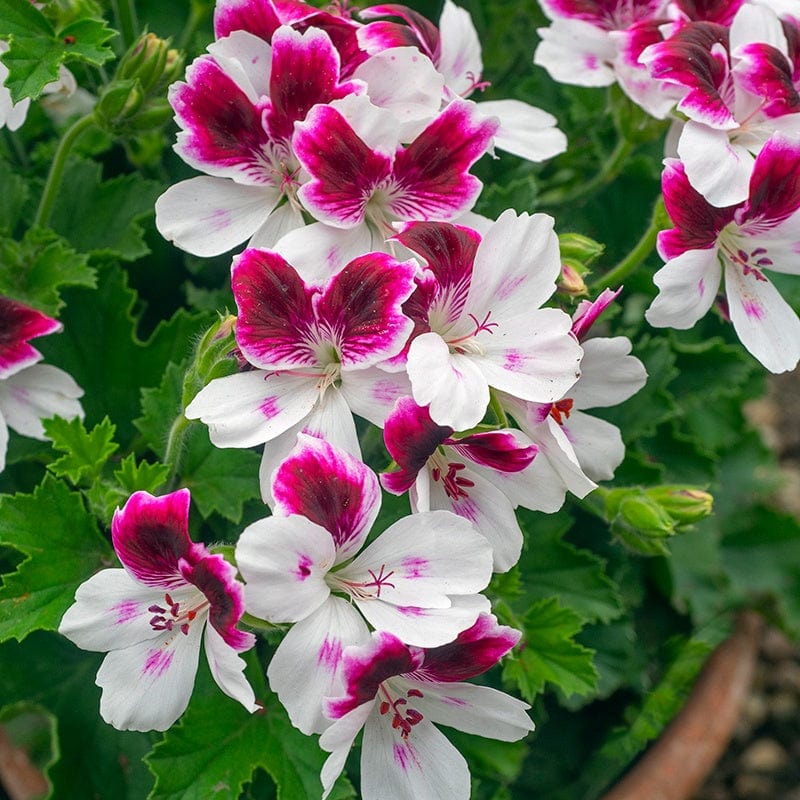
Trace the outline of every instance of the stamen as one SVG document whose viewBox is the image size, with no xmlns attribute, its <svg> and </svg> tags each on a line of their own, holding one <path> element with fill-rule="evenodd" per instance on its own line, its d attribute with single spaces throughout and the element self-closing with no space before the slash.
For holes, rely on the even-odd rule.
<svg viewBox="0 0 800 800">
<path fill-rule="evenodd" d="M 562 413 L 567 418 L 569 418 L 574 402 L 571 398 L 567 398 L 553 403 L 550 411 L 550 415 L 559 425 L 563 425 Z"/>
<path fill-rule="evenodd" d="M 188 635 L 190 624 L 197 617 L 198 613 L 206 609 L 209 605 L 208 599 L 201 595 L 202 599 L 197 605 L 182 613 L 180 609 L 180 603 L 173 600 L 169 593 L 165 593 L 164 598 L 167 608 L 154 604 L 147 609 L 154 614 L 150 621 L 151 629 L 159 631 L 165 630 L 170 632 L 177 627 L 183 635 Z"/>
</svg>

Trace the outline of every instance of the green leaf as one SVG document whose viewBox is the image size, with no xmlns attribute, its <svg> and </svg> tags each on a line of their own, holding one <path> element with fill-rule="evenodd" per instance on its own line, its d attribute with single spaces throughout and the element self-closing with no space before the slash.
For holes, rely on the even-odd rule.
<svg viewBox="0 0 800 800">
<path fill-rule="evenodd" d="M 88 258 L 72 249 L 67 242 L 53 232 L 39 229 L 29 229 L 21 243 L 10 239 L 0 239 L 0 292 L 50 315 L 56 315 L 63 306 L 60 289 L 66 286 L 81 286 L 91 288 L 96 287 L 96 272 L 88 264 Z"/>
<path fill-rule="evenodd" d="M 69 162 L 63 181 L 64 190 L 59 196 L 53 209 L 50 226 L 65 238 L 80 252 L 113 257 L 132 262 L 150 253 L 144 239 L 144 230 L 139 223 L 142 218 L 152 214 L 155 201 L 163 187 L 159 182 L 145 179 L 137 173 L 118 177 L 102 182 L 102 165 L 93 161 L 74 159 Z"/>
<path fill-rule="evenodd" d="M 38 98 L 46 85 L 58 78 L 60 65 L 66 61 L 82 61 L 100 66 L 115 55 L 107 43 L 117 33 L 106 26 L 104 20 L 92 19 L 78 20 L 57 33 L 43 15 L 24 0 L 0 0 L 0 38 L 9 38 L 9 48 L 0 59 L 8 68 L 9 73 L 4 83 L 15 103 L 26 97 Z"/>
<path fill-rule="evenodd" d="M 121 461 L 120 466 L 114 473 L 114 477 L 123 489 L 129 494 L 139 491 L 154 493 L 165 483 L 169 474 L 169 467 L 159 463 L 150 463 L 143 461 L 136 463 L 135 455 L 131 454 Z"/>
<path fill-rule="evenodd" d="M 9 642 L 0 645 L 0 661 L 3 665 L 3 678 L 0 682 L 0 709 L 21 702 L 33 703 L 53 714 L 57 720 L 57 735 L 51 747 L 60 757 L 45 773 L 52 786 L 51 798 L 74 800 L 96 800 L 101 797 L 119 800 L 143 800 L 152 785 L 152 779 L 142 762 L 151 745 L 148 734 L 117 731 L 104 723 L 99 714 L 100 689 L 93 684 L 101 658 L 100 654 L 83 652 L 59 635 L 39 632 L 31 635 L 23 643 Z"/>
<path fill-rule="evenodd" d="M 96 479 L 110 456 L 119 448 L 113 440 L 116 426 L 106 417 L 88 433 L 81 420 L 77 418 L 68 421 L 58 417 L 44 422 L 45 433 L 53 442 L 54 448 L 66 453 L 48 465 L 48 469 L 58 477 L 66 477 L 74 484 Z"/>
<path fill-rule="evenodd" d="M 15 572 L 3 576 L 3 584 L 0 588 L 0 642 L 12 637 L 22 641 L 32 630 L 56 630 L 65 611 L 72 604 L 77 586 L 97 570 L 113 563 L 113 554 L 109 545 L 99 532 L 93 518 L 85 511 L 80 495 L 72 491 L 62 482 L 48 475 L 32 495 L 0 495 L 0 544 L 14 548 L 26 557 Z"/>
<path fill-rule="evenodd" d="M 565 695 L 586 695 L 592 692 L 597 684 L 598 674 L 593 664 L 593 652 L 575 641 L 574 637 L 582 628 L 583 622 L 580 616 L 571 610 L 561 607 L 557 598 L 548 598 L 535 603 L 524 617 L 524 630 L 522 643 L 516 650 L 516 659 L 507 659 L 503 669 L 503 679 L 515 684 L 525 699 L 532 702 L 548 683 L 557 688 Z"/>
<path fill-rule="evenodd" d="M 577 613 L 584 622 L 602 621 L 607 622 L 622 614 L 622 606 L 617 587 L 605 571 L 605 561 L 587 550 L 581 549 L 563 541 L 559 531 L 549 530 L 538 523 L 545 519 L 546 515 L 520 511 L 518 515 L 526 535 L 526 546 L 520 562 L 520 573 L 523 579 L 527 607 L 530 603 L 556 596 L 561 605 Z"/>
<path fill-rule="evenodd" d="M 315 740 L 302 734 L 291 725 L 284 709 L 267 689 L 261 668 L 249 669 L 248 674 L 259 702 L 264 705 L 264 710 L 251 715 L 237 703 L 224 695 L 209 677 L 204 665 L 200 670 L 190 705 L 178 724 L 168 731 L 145 761 L 157 780 L 149 800 L 185 800 L 207 798 L 218 800 L 235 800 L 255 769 L 261 767 L 269 774 L 277 786 L 278 800 L 301 800 L 322 795 L 319 773 L 326 756 L 319 748 Z M 346 782 L 342 782 L 337 797 L 350 797 Z"/>
</svg>

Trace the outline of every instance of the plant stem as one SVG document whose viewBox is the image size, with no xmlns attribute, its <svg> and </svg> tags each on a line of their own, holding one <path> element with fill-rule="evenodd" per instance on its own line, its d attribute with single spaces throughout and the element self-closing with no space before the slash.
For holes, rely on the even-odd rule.
<svg viewBox="0 0 800 800">
<path fill-rule="evenodd" d="M 598 172 L 587 182 L 581 184 L 567 191 L 557 187 L 539 196 L 538 203 L 543 206 L 562 205 L 588 196 L 596 190 L 605 186 L 610 183 L 618 176 L 634 149 L 634 144 L 624 138 L 620 138 Z"/>
<path fill-rule="evenodd" d="M 68 156 L 77 139 L 89 128 L 94 124 L 94 115 L 91 113 L 86 116 L 79 118 L 64 134 L 59 144 L 53 160 L 32 226 L 46 227 L 49 223 L 50 217 L 55 200 L 60 188 Z"/>
<path fill-rule="evenodd" d="M 208 14 L 208 8 L 193 2 L 191 4 L 189 17 L 177 44 L 179 50 L 187 51 L 198 28 Z"/>
<path fill-rule="evenodd" d="M 648 227 L 634 247 L 622 260 L 607 273 L 592 283 L 592 292 L 595 293 L 622 282 L 648 257 L 655 247 L 658 233 L 664 228 L 665 214 L 663 198 L 659 196 L 654 206 L 650 222 Z"/>
<path fill-rule="evenodd" d="M 115 13 L 123 44 L 123 48 L 126 52 L 137 38 L 139 29 L 134 0 L 112 0 Z"/>
<path fill-rule="evenodd" d="M 164 460 L 164 463 L 169 467 L 170 471 L 167 483 L 169 489 L 174 488 L 173 484 L 178 474 L 182 453 L 183 441 L 186 430 L 190 426 L 190 422 L 182 412 L 174 420 L 169 432 Z"/>
</svg>

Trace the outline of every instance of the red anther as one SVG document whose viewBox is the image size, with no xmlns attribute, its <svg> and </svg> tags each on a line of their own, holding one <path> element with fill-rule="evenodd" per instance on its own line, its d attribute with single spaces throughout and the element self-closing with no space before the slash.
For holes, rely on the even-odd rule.
<svg viewBox="0 0 800 800">
<path fill-rule="evenodd" d="M 187 623 L 183 623 L 180 627 L 180 629 L 181 633 L 188 636 L 189 630 L 189 624 Z"/>
<path fill-rule="evenodd" d="M 559 425 L 563 425 L 562 414 L 568 419 L 573 406 L 573 400 L 570 398 L 566 398 L 553 404 L 550 411 L 550 415 Z"/>
<path fill-rule="evenodd" d="M 414 709 L 407 709 L 406 718 L 407 722 L 412 726 L 417 724 L 423 719 L 423 715 L 419 712 Z"/>
<path fill-rule="evenodd" d="M 431 472 L 431 475 L 434 481 L 439 481 L 441 475 L 441 471 L 438 467 L 434 467 Z"/>
<path fill-rule="evenodd" d="M 168 606 L 173 606 L 174 602 L 171 597 L 170 594 L 166 593 L 165 596 L 165 601 L 167 602 Z"/>
<path fill-rule="evenodd" d="M 407 696 L 410 697 L 424 697 L 423 693 L 419 690 L 414 688 L 412 688 L 407 691 Z"/>
<path fill-rule="evenodd" d="M 390 703 L 386 701 L 382 701 L 379 710 L 381 715 L 385 715 L 389 711 L 390 707 Z"/>
<path fill-rule="evenodd" d="M 166 609 L 160 606 L 154 604 L 149 607 L 148 606 L 148 611 L 152 613 L 158 613 L 162 614 L 166 612 Z"/>
<path fill-rule="evenodd" d="M 187 615 L 189 621 L 193 621 L 197 615 L 197 611 L 195 610 L 190 610 Z"/>
</svg>

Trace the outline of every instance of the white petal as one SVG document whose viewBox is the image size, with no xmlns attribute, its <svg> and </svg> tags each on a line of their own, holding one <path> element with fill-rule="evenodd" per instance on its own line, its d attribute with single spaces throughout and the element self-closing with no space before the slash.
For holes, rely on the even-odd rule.
<svg viewBox="0 0 800 800">
<path fill-rule="evenodd" d="M 227 37 L 211 43 L 206 49 L 225 72 L 247 95 L 254 105 L 262 97 L 270 95 L 270 78 L 272 59 L 272 48 L 267 42 L 251 33 L 239 30 L 231 32 Z"/>
<path fill-rule="evenodd" d="M 497 148 L 534 162 L 541 162 L 567 150 L 567 140 L 565 134 L 556 127 L 557 119 L 543 110 L 518 100 L 502 100 L 498 101 L 486 101 L 478 103 L 479 110 L 482 114 L 499 117 L 500 127 L 493 142 Z"/>
<path fill-rule="evenodd" d="M 306 227 L 302 214 L 295 204 L 289 202 L 285 202 L 272 211 L 265 221 L 255 232 L 248 242 L 248 247 L 269 250 L 276 249 L 276 245 L 279 240 L 293 231 Z M 293 264 L 291 259 L 286 259 Z"/>
<path fill-rule="evenodd" d="M 323 732 L 319 740 L 320 747 L 331 754 L 323 765 L 320 776 L 324 791 L 322 796 L 322 800 L 328 796 L 335 782 L 344 768 L 346 759 L 352 746 L 354 740 L 363 727 L 375 704 L 373 700 L 358 706 L 339 719 Z"/>
<path fill-rule="evenodd" d="M 401 737 L 399 729 L 392 728 L 390 715 L 381 715 L 376 708 L 366 720 L 361 755 L 361 786 L 363 800 L 470 800 L 470 779 L 468 767 L 462 754 L 425 718 L 414 726 L 407 738 Z"/>
<path fill-rule="evenodd" d="M 721 282 L 721 270 L 716 247 L 703 250 L 690 250 L 671 260 L 655 274 L 654 281 L 661 291 L 645 313 L 645 318 L 653 327 L 670 327 L 681 329 L 691 328 L 710 308 L 714 301 Z"/>
<path fill-rule="evenodd" d="M 579 411 L 573 411 L 565 426 L 576 456 L 586 476 L 594 481 L 609 480 L 613 479 L 615 471 L 624 458 L 625 448 L 619 429 L 610 423 Z"/>
<path fill-rule="evenodd" d="M 396 605 L 446 608 L 451 604 L 448 595 L 476 593 L 486 587 L 491 576 L 491 549 L 485 538 L 478 533 L 470 522 L 448 511 L 439 510 L 407 516 L 397 521 L 375 540 L 350 564 L 337 574 L 348 578 L 370 581 L 370 571 L 377 576 L 383 567 L 384 574 L 392 572 L 392 576 L 381 588 L 379 599 Z"/>
<path fill-rule="evenodd" d="M 202 176 L 177 183 L 155 201 L 156 225 L 162 236 L 180 248 L 195 255 L 206 257 L 222 254 L 250 238 L 266 220 L 278 201 L 280 194 L 276 188 L 269 186 L 245 186 L 225 178 Z"/>
<path fill-rule="evenodd" d="M 730 26 L 730 53 L 735 57 L 738 48 L 747 44 L 758 42 L 770 45 L 778 50 L 788 57 L 788 49 L 786 37 L 779 18 L 775 11 L 769 8 L 745 4 L 737 12 Z M 795 15 L 800 14 L 800 8 L 794 7 Z"/>
<path fill-rule="evenodd" d="M 754 157 L 746 148 L 730 141 L 727 131 L 714 129 L 691 119 L 684 127 L 678 143 L 678 153 L 684 164 L 687 177 L 691 185 L 711 204 L 718 207 L 733 205 L 745 201 L 749 195 L 749 183 L 754 163 Z"/>
<path fill-rule="evenodd" d="M 358 95 L 350 94 L 343 98 L 335 100 L 329 104 L 344 117 L 358 137 L 371 149 L 386 155 L 393 157 L 400 141 L 398 121 L 391 112 L 372 103 L 367 95 Z"/>
<path fill-rule="evenodd" d="M 411 395 L 413 389 L 406 373 L 389 373 L 377 367 L 371 367 L 363 370 L 352 370 L 343 372 L 340 391 L 352 411 L 381 428 L 399 398 Z"/>
<path fill-rule="evenodd" d="M 104 720 L 119 730 L 160 731 L 168 729 L 186 709 L 193 689 L 198 661 L 202 626 L 198 621 L 189 627 L 187 636 L 175 630 L 165 639 L 139 643 L 124 649 L 109 652 L 97 673 L 96 682 L 102 689 L 100 713 Z"/>
<path fill-rule="evenodd" d="M 250 613 L 272 622 L 296 621 L 305 618 L 325 602 L 331 593 L 324 579 L 335 559 L 335 546 L 330 533 L 318 525 L 300 516 L 271 517 L 254 522 L 243 531 L 236 546 L 236 564 L 246 583 L 244 590 L 245 606 Z"/>
<path fill-rule="evenodd" d="M 519 559 L 523 542 L 523 536 L 511 502 L 507 496 L 494 484 L 474 471 L 465 469 L 458 475 L 471 481 L 475 484 L 467 489 L 468 496 L 452 499 L 447 495 L 438 482 L 433 482 L 430 500 L 432 509 L 448 510 L 470 521 L 489 543 L 493 554 L 493 572 L 504 572 L 511 568 Z"/>
<path fill-rule="evenodd" d="M 725 282 L 730 318 L 742 343 L 767 369 L 774 373 L 778 373 L 794 369 L 800 359 L 800 319 L 777 291 L 771 281 L 757 280 L 753 275 L 745 276 L 739 266 L 725 263 Z"/>
<path fill-rule="evenodd" d="M 450 0 L 446 0 L 439 21 L 440 43 L 440 53 L 437 65 L 438 70 L 444 77 L 446 85 L 454 95 L 466 97 L 481 76 L 483 69 L 480 42 L 469 12 L 457 6 Z"/>
<path fill-rule="evenodd" d="M 6 457 L 9 435 L 8 429 L 1 407 L 0 410 L 0 473 L 5 469 Z"/>
<path fill-rule="evenodd" d="M 256 703 L 253 690 L 243 673 L 246 665 L 243 659 L 224 640 L 211 624 L 207 624 L 205 632 L 205 651 L 210 670 L 215 681 L 225 694 L 243 705 L 245 709 L 252 713 L 261 707 Z"/>
<path fill-rule="evenodd" d="M 396 118 L 400 129 L 400 140 L 404 142 L 413 141 L 440 110 L 444 79 L 427 56 L 423 55 L 417 47 L 395 47 L 384 51 L 369 58 L 357 67 L 351 77 L 365 81 L 369 98 L 377 106 L 392 112 Z M 402 80 L 397 79 L 402 74 Z"/>
<path fill-rule="evenodd" d="M 415 682 L 413 688 L 422 689 L 423 697 L 415 700 L 421 712 L 434 723 L 446 725 L 471 734 L 504 741 L 515 741 L 522 738 L 535 728 L 527 713 L 529 705 L 507 694 L 491 688 L 464 683 L 433 683 L 419 684 Z"/>
<path fill-rule="evenodd" d="M 489 600 L 482 595 L 453 595 L 450 608 L 397 607 L 381 601 L 357 601 L 360 611 L 375 629 L 389 632 L 408 644 L 421 647 L 437 647 L 453 641 L 459 633 L 471 627 L 481 613 L 489 613 L 491 609 Z"/>
<path fill-rule="evenodd" d="M 59 625 L 59 632 L 84 650 L 99 651 L 123 649 L 143 641 L 161 636 L 163 631 L 154 630 L 150 623 L 155 613 L 148 610 L 151 605 L 165 605 L 163 590 L 143 585 L 136 581 L 123 569 L 106 569 L 97 573 L 79 586 L 75 596 L 75 602 L 66 612 Z"/>
<path fill-rule="evenodd" d="M 53 366 L 45 364 L 35 364 L 14 374 L 0 384 L 0 405 L 8 426 L 23 435 L 39 439 L 46 439 L 41 420 L 57 415 L 66 419 L 83 418 L 83 410 L 77 398 L 83 396 L 83 391 L 67 373 Z"/>
<path fill-rule="evenodd" d="M 581 378 L 570 391 L 576 409 L 614 406 L 626 400 L 641 389 L 647 381 L 647 373 L 641 361 L 630 355 L 631 343 L 626 337 L 617 337 L 609 338 L 599 337 L 582 342 L 584 356 L 581 362 Z"/>
<path fill-rule="evenodd" d="M 320 733 L 331 724 L 323 714 L 322 700 L 326 697 L 338 696 L 344 693 L 344 684 L 339 667 L 343 649 L 348 646 L 365 644 L 369 639 L 369 631 L 360 614 L 345 600 L 331 596 L 321 607 L 308 617 L 294 625 L 278 647 L 267 670 L 270 687 L 278 696 L 288 713 L 293 725 L 306 734 Z"/>
<path fill-rule="evenodd" d="M 616 49 L 607 32 L 581 20 L 562 20 L 558 19 L 548 28 L 542 28 L 537 30 L 542 39 L 535 52 L 534 63 L 545 68 L 553 79 L 562 83 L 584 86 L 608 86 L 615 82 L 615 74 L 610 64 L 616 56 Z"/>
<path fill-rule="evenodd" d="M 213 380 L 199 392 L 184 411 L 188 419 L 200 419 L 208 425 L 211 440 L 217 447 L 248 447 L 269 441 L 296 424 L 311 412 L 319 396 L 315 379 L 284 373 L 278 374 L 255 369 Z"/>
<path fill-rule="evenodd" d="M 489 391 L 486 379 L 470 357 L 450 353 L 448 346 L 438 334 L 432 332 L 420 335 L 412 341 L 408 356 L 408 374 L 411 381 L 414 399 L 421 406 L 430 405 L 429 411 L 432 419 L 438 424 L 452 427 L 457 431 L 466 430 L 478 424 L 485 414 L 489 401 Z"/>
</svg>

